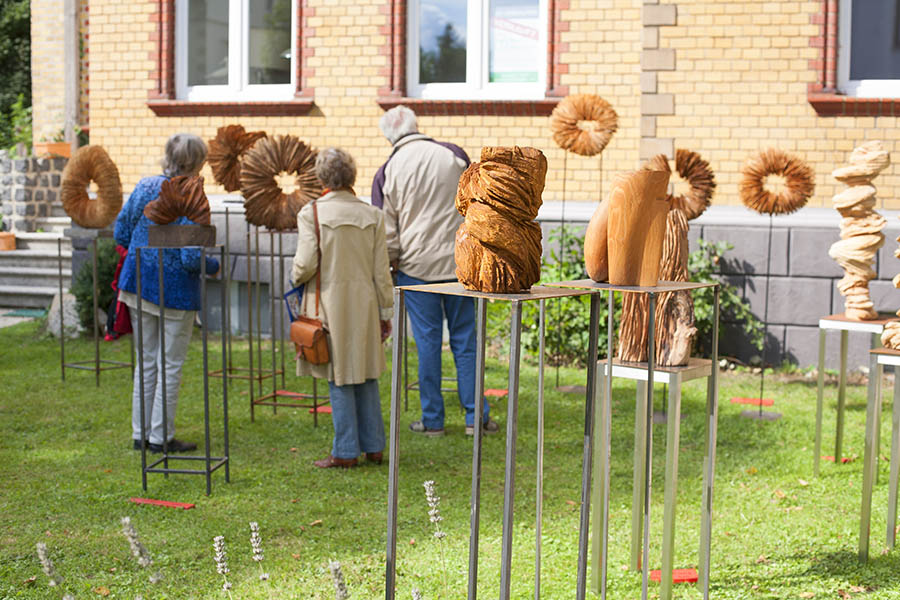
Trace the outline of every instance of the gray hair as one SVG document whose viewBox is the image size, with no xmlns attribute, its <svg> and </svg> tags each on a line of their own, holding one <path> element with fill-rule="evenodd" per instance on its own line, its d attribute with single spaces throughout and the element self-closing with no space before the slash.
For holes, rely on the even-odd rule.
<svg viewBox="0 0 900 600">
<path fill-rule="evenodd" d="M 356 164 L 351 155 L 342 149 L 331 147 L 319 151 L 316 158 L 315 167 L 316 176 L 324 186 L 333 190 L 349 187 L 355 183 L 356 177 Z"/>
<path fill-rule="evenodd" d="M 379 126 L 382 132 L 391 144 L 395 144 L 398 140 L 407 135 L 418 132 L 416 114 L 409 108 L 403 105 L 398 105 L 384 113 L 380 119 Z"/>
<path fill-rule="evenodd" d="M 192 174 L 199 170 L 206 159 L 208 151 L 205 142 L 198 136 L 187 133 L 180 133 L 169 137 L 165 147 L 165 155 L 162 162 L 163 174 L 169 177 Z"/>
</svg>

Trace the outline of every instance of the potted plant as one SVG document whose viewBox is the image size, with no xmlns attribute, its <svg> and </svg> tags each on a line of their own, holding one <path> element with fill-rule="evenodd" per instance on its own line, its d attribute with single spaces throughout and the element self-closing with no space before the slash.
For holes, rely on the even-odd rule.
<svg viewBox="0 0 900 600">
<path fill-rule="evenodd" d="M 2 215 L 0 215 L 0 251 L 16 250 L 15 233 L 3 231 L 3 222 Z"/>
<path fill-rule="evenodd" d="M 41 141 L 34 144 L 34 156 L 39 157 L 54 156 L 67 158 L 71 156 L 71 143 L 64 140 L 64 131 L 60 130 L 53 137 L 52 141 L 46 141 L 46 137 Z M 74 130 L 75 134 L 79 135 L 81 131 L 77 125 Z"/>
</svg>

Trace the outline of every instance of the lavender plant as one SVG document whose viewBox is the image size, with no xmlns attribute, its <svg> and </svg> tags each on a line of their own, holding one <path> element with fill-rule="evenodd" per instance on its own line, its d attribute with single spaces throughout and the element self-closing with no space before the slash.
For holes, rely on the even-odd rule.
<svg viewBox="0 0 900 600">
<path fill-rule="evenodd" d="M 340 562 L 332 561 L 329 564 L 329 568 L 331 572 L 335 590 L 335 600 L 345 600 L 349 599 L 350 595 L 344 582 L 344 579 Z"/>
<path fill-rule="evenodd" d="M 443 540 L 447 535 L 442 529 L 440 523 L 443 520 L 439 510 L 440 497 L 435 494 L 435 483 L 432 479 L 423 483 L 427 503 L 429 508 L 428 513 L 430 522 L 434 525 L 433 537 L 438 540 L 442 565 L 444 589 L 447 589 L 447 572 L 443 546 Z"/>
<path fill-rule="evenodd" d="M 252 550 L 252 560 L 258 564 L 260 572 L 259 579 L 261 581 L 269 581 L 269 574 L 264 571 L 261 563 L 264 557 L 264 556 L 261 546 L 261 537 L 259 533 L 259 526 L 257 522 L 251 522 L 249 523 L 251 534 L 250 539 Z M 269 589 L 269 596 L 271 599 L 271 586 Z"/>
<path fill-rule="evenodd" d="M 229 598 L 232 598 L 231 591 L 232 584 L 228 581 L 227 576 L 230 571 L 227 564 L 227 559 L 225 547 L 225 541 L 224 536 L 216 536 L 214 539 L 214 558 L 216 565 L 217 573 L 222 575 L 224 581 L 222 590 L 227 592 Z"/>
<path fill-rule="evenodd" d="M 63 579 L 57 572 L 50 558 L 46 544 L 39 541 L 36 545 L 37 555 L 43 571 L 49 580 L 48 585 L 52 587 L 62 586 Z M 73 596 L 65 592 L 62 600 L 74 600 Z"/>
<path fill-rule="evenodd" d="M 140 540 L 136 531 L 129 517 L 122 517 L 121 520 L 123 534 L 129 543 L 132 554 L 135 558 L 139 566 L 143 568 L 148 568 L 152 566 L 153 562 L 149 552 Z M 160 581 L 161 577 L 160 573 L 156 570 L 149 578 L 150 583 L 154 584 Z"/>
</svg>

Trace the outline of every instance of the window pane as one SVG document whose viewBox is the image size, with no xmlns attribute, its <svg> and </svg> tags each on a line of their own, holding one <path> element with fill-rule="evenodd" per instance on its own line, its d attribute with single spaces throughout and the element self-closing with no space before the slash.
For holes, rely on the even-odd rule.
<svg viewBox="0 0 900 600">
<path fill-rule="evenodd" d="M 448 82 L 466 82 L 466 37 L 467 25 L 466 2 L 458 0 L 420 0 L 419 39 L 419 83 Z"/>
<path fill-rule="evenodd" d="M 539 44 L 540 23 L 539 0 L 490 0 L 490 31 L 489 82 L 537 82 L 541 56 Z"/>
<path fill-rule="evenodd" d="M 851 31 L 850 80 L 875 79 L 900 79 L 900 0 L 865 0 L 865 2 L 852 2 Z"/>
<path fill-rule="evenodd" d="M 253 84 L 281 84 L 290 83 L 291 77 L 291 0 L 251 0 L 249 4 L 249 62 L 248 83 Z"/>
<path fill-rule="evenodd" d="M 188 85 L 228 85 L 228 54 L 229 0 L 190 0 L 188 4 Z"/>
</svg>

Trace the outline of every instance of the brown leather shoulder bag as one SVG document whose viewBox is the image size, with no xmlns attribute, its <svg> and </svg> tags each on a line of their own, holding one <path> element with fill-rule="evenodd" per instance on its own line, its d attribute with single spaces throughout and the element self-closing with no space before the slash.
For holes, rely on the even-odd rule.
<svg viewBox="0 0 900 600">
<path fill-rule="evenodd" d="M 317 365 L 326 364 L 330 361 L 329 351 L 327 341 L 327 331 L 318 317 L 319 313 L 321 278 L 321 248 L 320 233 L 317 209 L 317 201 L 313 201 L 313 208 L 317 248 L 316 292 L 315 299 L 315 318 L 301 316 L 291 323 L 290 334 L 291 339 L 294 343 L 298 358 L 302 358 L 309 363 Z"/>
</svg>

